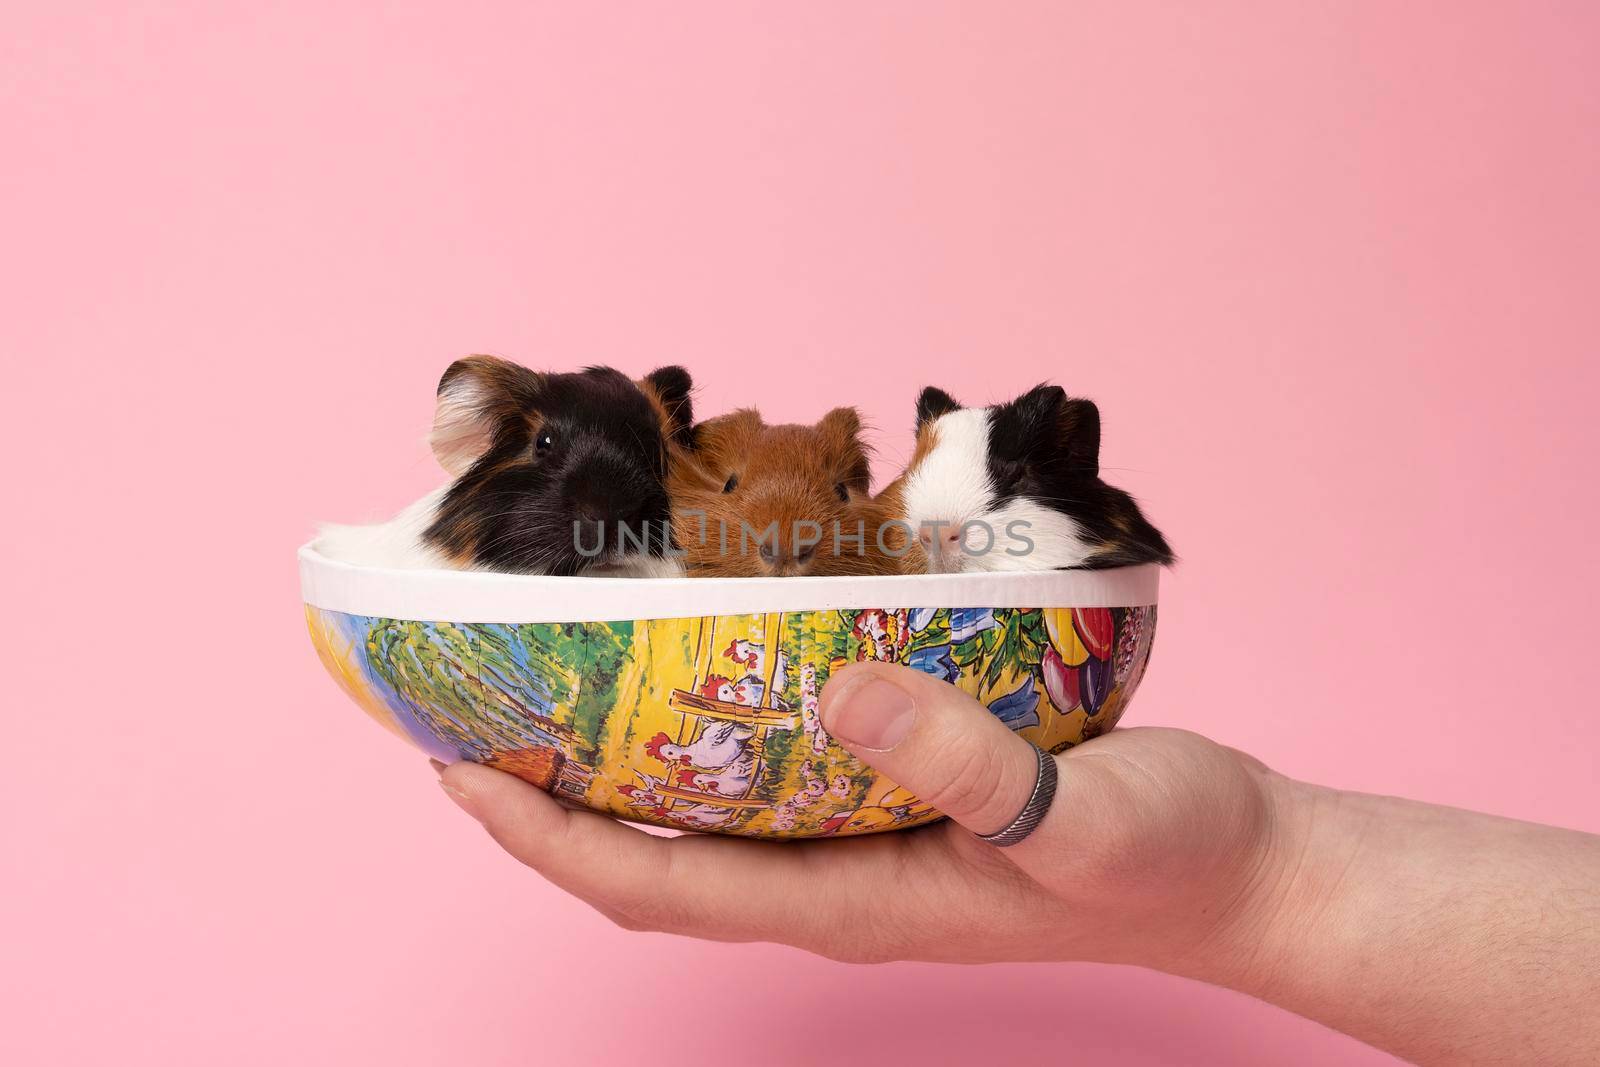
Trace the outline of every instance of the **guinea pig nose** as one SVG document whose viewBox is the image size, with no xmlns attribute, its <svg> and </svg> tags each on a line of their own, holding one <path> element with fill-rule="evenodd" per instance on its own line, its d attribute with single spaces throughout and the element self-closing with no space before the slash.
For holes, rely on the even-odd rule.
<svg viewBox="0 0 1600 1067">
<path fill-rule="evenodd" d="M 769 542 L 764 541 L 760 545 L 758 551 L 759 556 L 765 563 L 770 564 L 775 563 L 779 556 L 779 553 L 775 546 Z"/>
<path fill-rule="evenodd" d="M 806 565 L 814 558 L 816 551 L 816 545 L 812 544 L 806 546 L 797 553 L 795 557 L 796 563 L 802 566 Z"/>
</svg>

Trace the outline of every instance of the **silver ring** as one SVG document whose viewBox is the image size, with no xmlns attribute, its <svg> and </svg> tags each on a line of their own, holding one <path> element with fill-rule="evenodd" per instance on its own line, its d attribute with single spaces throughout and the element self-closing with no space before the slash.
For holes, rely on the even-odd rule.
<svg viewBox="0 0 1600 1067">
<path fill-rule="evenodd" d="M 1036 782 L 1028 800 L 1016 817 L 1005 827 L 994 833 L 976 835 L 978 839 L 997 847 L 1009 847 L 1026 839 L 1044 819 L 1052 804 L 1056 791 L 1058 779 L 1058 768 L 1053 756 L 1036 747 L 1038 766 Z"/>
</svg>

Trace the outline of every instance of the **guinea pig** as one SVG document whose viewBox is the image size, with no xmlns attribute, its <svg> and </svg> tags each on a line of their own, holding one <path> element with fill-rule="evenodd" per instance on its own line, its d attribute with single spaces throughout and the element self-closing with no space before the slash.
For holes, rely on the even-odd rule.
<svg viewBox="0 0 1600 1067">
<path fill-rule="evenodd" d="M 860 575 L 899 572 L 899 561 L 885 554 L 876 535 L 882 516 L 870 493 L 869 451 L 860 438 L 861 420 L 854 408 L 841 407 L 827 413 L 815 426 L 766 424 L 756 410 L 744 409 L 698 424 L 691 435 L 690 460 L 674 466 L 669 482 L 674 514 L 673 530 L 689 577 L 726 576 Z"/>
<path fill-rule="evenodd" d="M 333 558 L 375 566 L 475 569 L 531 574 L 660 577 L 681 573 L 670 553 L 670 506 L 665 484 L 671 456 L 688 443 L 692 429 L 691 378 L 681 367 L 662 367 L 637 383 L 615 369 L 594 366 L 575 373 L 539 373 L 496 357 L 477 355 L 453 362 L 439 382 L 430 446 L 452 481 L 382 525 L 324 527 L 319 547 Z"/>
<path fill-rule="evenodd" d="M 1162 534 L 1145 517 L 1132 497 L 1099 478 L 1100 417 L 1093 401 L 1069 397 L 1060 387 L 1042 384 L 1007 404 L 965 409 L 944 391 L 929 386 L 917 400 L 917 446 L 907 470 L 882 494 L 915 536 L 906 558 L 906 570 L 936 573 L 964 571 L 1095 569 L 1145 563 L 1172 564 L 1174 556 Z"/>
</svg>

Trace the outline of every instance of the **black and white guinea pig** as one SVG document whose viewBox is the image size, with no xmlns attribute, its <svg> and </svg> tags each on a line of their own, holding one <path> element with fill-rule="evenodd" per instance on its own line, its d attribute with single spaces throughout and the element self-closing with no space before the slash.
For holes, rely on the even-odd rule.
<svg viewBox="0 0 1600 1067">
<path fill-rule="evenodd" d="M 439 382 L 430 446 L 452 481 L 381 525 L 323 527 L 319 546 L 330 557 L 371 566 L 477 569 L 529 574 L 667 577 L 682 571 L 668 555 L 670 510 L 665 482 L 671 457 L 688 438 L 692 425 L 691 377 L 682 367 L 662 367 L 637 383 L 613 368 L 593 367 L 574 373 L 539 373 L 496 357 L 477 355 L 453 362 Z"/>
<path fill-rule="evenodd" d="M 965 408 L 939 388 L 927 387 L 917 399 L 917 448 L 905 472 L 882 494 L 916 535 L 904 562 L 906 570 L 934 572 L 1103 568 L 1145 563 L 1171 564 L 1174 556 L 1162 534 L 1144 517 L 1133 497 L 1099 479 L 1100 418 L 1093 401 L 1071 398 L 1058 386 L 1040 385 L 1012 402 L 989 407 Z"/>
</svg>

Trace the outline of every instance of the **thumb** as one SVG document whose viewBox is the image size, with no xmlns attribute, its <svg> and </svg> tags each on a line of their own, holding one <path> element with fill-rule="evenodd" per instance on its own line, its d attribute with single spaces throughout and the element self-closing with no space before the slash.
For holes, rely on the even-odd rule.
<svg viewBox="0 0 1600 1067">
<path fill-rule="evenodd" d="M 1011 731 L 978 702 L 951 684 L 910 668 L 880 663 L 859 663 L 842 668 L 826 682 L 819 712 L 826 730 L 857 757 L 976 834 L 995 833 L 1010 824 L 1027 803 L 1038 777 L 1038 758 L 1034 746 Z"/>
</svg>

